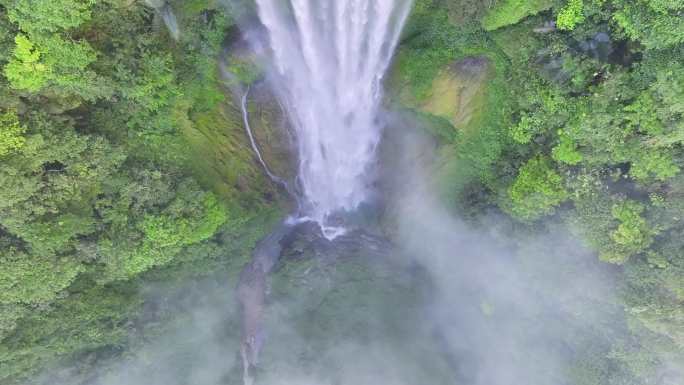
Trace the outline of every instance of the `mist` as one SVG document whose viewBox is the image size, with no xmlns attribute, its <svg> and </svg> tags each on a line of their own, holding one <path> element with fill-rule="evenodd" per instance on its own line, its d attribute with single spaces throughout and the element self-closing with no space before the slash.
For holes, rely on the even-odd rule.
<svg viewBox="0 0 684 385">
<path fill-rule="evenodd" d="M 237 297 L 238 279 L 217 275 L 179 286 L 160 284 L 144 288 L 144 302 L 165 316 L 153 333 L 136 336 L 136 340 L 107 358 L 98 357 L 96 372 L 84 372 L 81 364 L 68 363 L 58 370 L 48 370 L 42 382 L 53 384 L 136 385 L 211 385 L 234 384 L 293 385 L 417 385 L 426 384 L 497 385 L 622 384 L 621 368 L 614 360 L 616 346 L 629 344 L 629 326 L 619 300 L 619 271 L 612 265 L 603 264 L 566 223 L 555 217 L 533 227 L 525 226 L 496 211 L 466 220 L 442 201 L 438 142 L 420 122 L 401 112 L 383 110 L 378 104 L 365 119 L 372 122 L 374 143 L 356 166 L 377 180 L 353 179 L 360 186 L 344 186 L 364 192 L 363 197 L 351 194 L 356 202 L 340 206 L 361 207 L 346 218 L 346 229 L 333 238 L 312 221 L 298 224 L 286 244 L 280 242 L 274 268 L 267 272 L 265 296 L 255 350 L 248 362 L 256 371 L 246 376 L 241 351 L 241 315 Z M 252 135 L 247 112 L 248 91 L 237 92 L 251 145 L 266 174 L 279 185 L 284 180 L 271 173 Z M 243 20 L 244 38 L 259 56 L 265 56 L 263 30 Z M 338 192 L 335 183 L 308 176 L 315 188 Z M 343 158 L 350 156 L 338 139 L 325 142 Z M 260 85 L 271 85 L 276 96 L 280 78 L 271 73 Z M 307 95 L 298 95 L 283 102 L 305 104 Z M 292 77 L 295 89 L 309 74 Z M 314 144 L 311 148 L 328 155 L 332 152 Z M 307 67 L 293 59 L 293 71 Z M 316 169 L 330 179 L 329 169 Z M 307 130 L 320 129 L 318 120 Z M 303 129 L 295 137 L 307 136 L 309 132 Z M 230 74 L 222 61 L 223 75 Z M 333 209 L 325 207 L 323 218 Z"/>
<path fill-rule="evenodd" d="M 381 151 L 379 193 L 385 198 L 377 222 L 369 222 L 331 242 L 309 225 L 300 226 L 268 281 L 263 344 L 256 371 L 256 384 L 282 385 L 383 384 L 395 385 L 440 384 L 492 385 L 601 384 L 611 383 L 610 358 L 604 362 L 587 361 L 588 354 L 610 357 L 612 343 L 626 335 L 626 322 L 616 299 L 616 284 L 614 268 L 601 263 L 566 226 L 550 222 L 522 239 L 512 223 L 493 213 L 475 224 L 466 223 L 439 202 L 434 174 L 436 143 L 424 130 L 390 115 Z M 219 276 L 172 290 L 163 286 L 146 288 L 147 302 L 166 305 L 173 321 L 157 335 L 150 336 L 119 358 L 103 364 L 101 372 L 82 383 L 102 385 L 212 385 L 241 383 L 240 320 L 235 299 L 236 282 Z M 61 371 L 65 384 L 74 383 L 73 371 Z M 51 374 L 48 382 L 54 384 L 57 377 Z"/>
<path fill-rule="evenodd" d="M 657 6 L 655 1 L 480 2 L 469 0 L 150 0 L 62 1 L 3 1 L 5 55 L 0 150 L 0 179 L 7 184 L 0 207 L 0 383 L 47 385 L 684 385 L 684 174 L 681 52 L 684 33 L 666 28 L 679 22 L 684 5 Z"/>
</svg>

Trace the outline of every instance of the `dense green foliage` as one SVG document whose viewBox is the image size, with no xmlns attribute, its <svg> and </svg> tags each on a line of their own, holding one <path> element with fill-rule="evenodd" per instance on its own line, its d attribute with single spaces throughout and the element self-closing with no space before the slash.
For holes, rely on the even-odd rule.
<svg viewBox="0 0 684 385">
<path fill-rule="evenodd" d="M 215 0 L 168 1 L 179 20 L 179 35 L 167 31 L 159 11 L 135 0 L 0 0 L 0 275 L 0 383 L 12 385 L 60 362 L 80 360 L 83 369 L 134 344 L 144 344 L 148 331 L 170 316 L 145 304 L 141 289 L 159 281 L 168 283 L 214 271 L 234 277 L 254 243 L 278 214 L 277 192 L 261 175 L 242 132 L 238 106 L 221 83 L 218 61 L 224 45 L 233 43 L 238 33 L 232 15 Z M 573 372 L 566 375 L 578 384 L 656 384 L 670 364 L 684 362 L 684 87 L 684 2 L 673 0 L 416 0 L 399 48 L 389 83 L 395 105 L 419 117 L 440 143 L 435 176 L 445 201 L 475 223 L 494 210 L 523 232 L 549 222 L 559 222 L 573 229 L 621 279 L 618 307 L 624 311 L 629 331 L 612 334 L 612 325 L 595 325 L 593 335 L 576 336 L 568 345 L 578 349 L 586 339 L 600 341 L 599 348 L 578 353 Z M 262 75 L 247 58 L 235 58 L 225 69 L 239 82 L 252 83 Z M 351 272 L 357 278 L 369 272 Z M 560 269 L 553 259 L 547 265 Z"/>
<path fill-rule="evenodd" d="M 144 326 L 137 326 L 136 318 L 151 316 L 143 311 L 140 288 L 164 277 L 203 274 L 213 270 L 235 274 L 248 256 L 250 248 L 278 210 L 272 201 L 274 189 L 261 177 L 239 125 L 224 117 L 222 107 L 233 103 L 220 87 L 217 60 L 224 37 L 235 27 L 229 15 L 211 1 L 186 2 L 178 16 L 183 33 L 179 42 L 172 39 L 155 10 L 140 2 L 109 0 L 4 0 L 0 2 L 0 64 L 3 76 L 0 80 L 0 338 L 0 383 L 11 384 L 62 360 L 88 353 L 104 354 L 121 346 Z M 225 148 L 237 174 L 227 176 L 220 187 L 194 179 L 224 160 L 205 156 L 215 150 L 206 143 L 199 145 L 191 139 L 210 115 L 213 129 L 231 141 L 233 147 Z"/>
<path fill-rule="evenodd" d="M 519 174 L 515 181 L 508 192 L 513 204 L 511 209 L 515 215 L 523 219 L 534 219 L 545 214 L 552 212 L 554 207 L 566 199 L 567 193 L 562 185 L 562 177 L 554 171 L 547 160 L 540 158 L 533 158 L 520 168 Z"/>
<path fill-rule="evenodd" d="M 470 98 L 483 117 L 453 122 L 450 132 L 443 121 L 434 130 L 442 143 L 443 156 L 439 183 L 445 187 L 445 196 L 475 220 L 484 213 L 499 210 L 509 214 L 513 220 L 533 227 L 544 221 L 564 221 L 577 231 L 606 263 L 618 265 L 623 276 L 621 303 L 629 320 L 631 334 L 615 341 L 609 352 L 593 357 L 594 365 L 602 365 L 605 373 L 619 373 L 599 383 L 655 383 L 671 363 L 684 362 L 683 316 L 684 270 L 684 174 L 680 171 L 684 163 L 684 64 L 684 3 L 677 1 L 567 0 L 482 2 L 480 10 L 472 11 L 472 2 L 463 0 L 435 1 L 418 1 L 400 50 L 392 87 L 412 90 L 408 97 L 403 90 L 398 99 L 404 106 L 447 117 L 432 108 L 431 99 L 439 91 L 446 71 L 459 76 L 458 64 L 465 57 L 487 57 L 496 71 L 482 88 L 485 98 Z M 466 21 L 458 14 L 463 10 L 473 16 Z M 617 365 L 626 369 L 629 375 L 613 368 Z"/>
<path fill-rule="evenodd" d="M 495 6 L 490 9 L 482 21 L 484 28 L 488 30 L 492 30 L 519 22 L 522 19 L 528 16 L 536 14 L 546 9 L 550 8 L 551 4 L 550 0 L 503 0 L 495 3 Z"/>
</svg>

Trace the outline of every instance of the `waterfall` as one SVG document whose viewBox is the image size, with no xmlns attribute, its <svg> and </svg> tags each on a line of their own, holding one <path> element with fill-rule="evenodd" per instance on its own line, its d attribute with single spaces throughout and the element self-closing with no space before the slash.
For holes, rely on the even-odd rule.
<svg viewBox="0 0 684 385">
<path fill-rule="evenodd" d="M 178 24 L 177 19 L 170 4 L 169 4 L 164 0 L 145 0 L 145 3 L 149 6 L 153 8 L 158 12 L 164 23 L 168 29 L 171 36 L 174 40 L 178 41 L 180 37 L 180 30 Z"/>
<path fill-rule="evenodd" d="M 333 226 L 336 214 L 354 210 L 368 197 L 372 180 L 370 170 L 374 162 L 376 149 L 381 136 L 382 124 L 377 120 L 382 96 L 382 80 L 391 60 L 403 26 L 411 8 L 411 0 L 256 0 L 259 18 L 266 30 L 276 92 L 285 106 L 296 133 L 299 163 L 298 178 L 305 204 L 301 216 L 317 221 L 330 239 L 343 232 L 342 228 Z"/>
</svg>

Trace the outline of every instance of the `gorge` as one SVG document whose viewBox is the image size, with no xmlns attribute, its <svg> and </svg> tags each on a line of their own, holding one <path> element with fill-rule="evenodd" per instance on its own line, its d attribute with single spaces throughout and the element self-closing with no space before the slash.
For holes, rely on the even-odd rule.
<svg viewBox="0 0 684 385">
<path fill-rule="evenodd" d="M 602 385 L 678 385 L 684 382 L 684 173 L 684 108 L 684 34 L 681 1 L 649 0 L 0 0 L 0 207 L 0 383 L 10 385 Z"/>
</svg>

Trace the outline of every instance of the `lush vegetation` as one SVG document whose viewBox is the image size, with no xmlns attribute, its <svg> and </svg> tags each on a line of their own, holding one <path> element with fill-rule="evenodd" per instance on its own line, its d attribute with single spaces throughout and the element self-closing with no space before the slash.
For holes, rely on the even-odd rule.
<svg viewBox="0 0 684 385">
<path fill-rule="evenodd" d="M 218 81 L 218 59 L 224 38 L 234 32 L 234 20 L 212 1 L 177 2 L 178 17 L 182 32 L 178 41 L 167 31 L 157 11 L 143 2 L 111 0 L 0 0 L 0 67 L 0 182 L 0 383 L 10 384 L 62 360 L 93 353 L 104 354 L 120 348 L 146 327 L 135 320 L 161 317 L 142 308 L 140 288 L 154 281 L 219 271 L 235 274 L 249 255 L 250 248 L 278 211 L 273 188 L 262 178 L 244 138 L 239 116 L 231 112 L 231 100 Z M 220 142 L 196 140 L 204 134 L 223 138 Z"/>
<path fill-rule="evenodd" d="M 444 147 L 441 181 L 447 198 L 475 221 L 484 213 L 499 210 L 530 229 L 542 222 L 566 222 L 582 236 L 605 263 L 618 265 L 622 276 L 621 304 L 628 318 L 630 333 L 611 348 L 607 365 L 626 367 L 631 382 L 654 383 L 671 362 L 684 362 L 684 278 L 684 198 L 684 150 L 684 64 L 684 3 L 676 1 L 569 0 L 481 2 L 480 7 L 467 0 L 419 1 L 400 51 L 392 86 L 403 89 L 399 99 L 407 107 L 449 119 L 454 112 L 431 110 L 431 95 L 439 90 L 444 70 L 462 76 L 453 64 L 472 56 L 485 57 L 496 72 L 482 88 L 487 96 L 474 100 L 480 112 L 445 129 L 445 121 L 433 125 Z M 464 19 L 459 12 L 469 12 L 472 17 Z M 612 378 L 610 383 L 633 383 Z M 473 85 L 461 82 L 464 91 Z M 595 362 L 607 362 L 603 354 Z"/>
<path fill-rule="evenodd" d="M 279 214 L 278 192 L 262 176 L 244 139 L 238 107 L 220 79 L 219 56 L 238 34 L 232 14 L 215 0 L 171 0 L 181 31 L 167 31 L 158 1 L 116 0 L 0 0 L 0 349 L 0 384 L 18 383 L 52 365 L 81 359 L 84 372 L 100 358 L 118 354 L 130 345 L 143 344 L 149 329 L 163 325 L 169 313 L 144 303 L 141 289 L 154 282 L 172 282 L 213 272 L 235 276 L 255 242 Z M 494 210 L 525 232 L 550 222 L 568 225 L 595 250 L 598 258 L 619 273 L 622 283 L 618 307 L 625 310 L 628 330 L 613 339 L 600 324 L 592 337 L 604 342 L 600 351 L 585 351 L 571 376 L 580 384 L 655 384 L 670 363 L 684 362 L 684 59 L 684 3 L 677 0 L 416 0 L 389 81 L 395 105 L 419 116 L 440 143 L 436 178 L 445 201 L 475 224 Z M 261 76 L 249 62 L 237 60 L 229 70 L 238 81 L 251 82 Z"/>
</svg>

